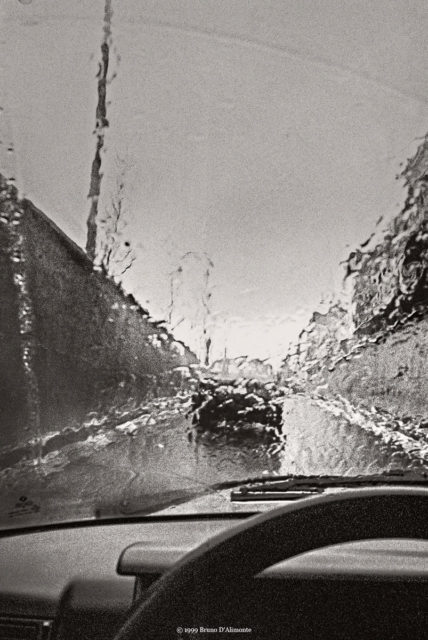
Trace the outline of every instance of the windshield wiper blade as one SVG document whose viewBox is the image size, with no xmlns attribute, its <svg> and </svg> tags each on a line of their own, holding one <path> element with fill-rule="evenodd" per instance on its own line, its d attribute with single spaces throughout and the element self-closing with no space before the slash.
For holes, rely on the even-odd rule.
<svg viewBox="0 0 428 640">
<path fill-rule="evenodd" d="M 395 471 L 378 474 L 348 476 L 318 475 L 311 476 L 293 475 L 265 479 L 261 478 L 247 481 L 238 490 L 231 493 L 231 500 L 236 501 L 279 500 L 283 499 L 288 500 L 298 499 L 322 493 L 324 489 L 338 487 L 343 488 L 359 486 L 401 485 L 428 486 L 428 472 L 399 472 Z"/>
</svg>

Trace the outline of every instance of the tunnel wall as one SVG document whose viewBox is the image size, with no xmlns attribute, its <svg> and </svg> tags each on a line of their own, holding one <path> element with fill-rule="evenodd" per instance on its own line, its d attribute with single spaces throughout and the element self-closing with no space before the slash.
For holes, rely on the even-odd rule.
<svg viewBox="0 0 428 640">
<path fill-rule="evenodd" d="M 0 376 L 1 438 L 0 447 L 17 445 L 30 436 L 38 436 L 80 425 L 86 420 L 138 406 L 148 395 L 168 392 L 168 374 L 174 367 L 196 363 L 196 356 L 164 330 L 152 323 L 146 311 L 102 273 L 94 271 L 84 252 L 76 245 L 45 215 L 27 200 L 19 201 L 15 190 L 3 182 L 0 203 L 2 214 L 0 229 L 0 291 L 1 297 L 0 326 Z M 27 366 L 23 366 L 23 337 L 22 333 L 23 291 L 26 287 L 28 295 L 27 312 L 26 344 L 29 351 Z M 21 272 L 17 280 L 16 263 L 21 264 Z M 17 236 L 20 249 L 17 254 Z"/>
</svg>

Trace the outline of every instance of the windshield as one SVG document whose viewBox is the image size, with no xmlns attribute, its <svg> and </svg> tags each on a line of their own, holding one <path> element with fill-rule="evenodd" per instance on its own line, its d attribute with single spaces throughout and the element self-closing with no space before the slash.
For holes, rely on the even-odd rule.
<svg viewBox="0 0 428 640">
<path fill-rule="evenodd" d="M 217 484 L 278 475 L 346 476 L 428 471 L 428 317 L 428 223 L 426 204 L 428 173 L 428 96 L 426 87 L 428 8 L 425 0 L 249 0 L 241 3 L 221 0 L 2 0 L 1 6 L 0 79 L 0 527 L 129 513 L 151 513 L 177 501 L 199 496 Z"/>
</svg>

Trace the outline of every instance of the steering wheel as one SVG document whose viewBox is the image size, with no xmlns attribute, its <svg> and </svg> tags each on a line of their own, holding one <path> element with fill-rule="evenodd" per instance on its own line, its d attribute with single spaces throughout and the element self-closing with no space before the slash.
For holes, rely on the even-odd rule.
<svg viewBox="0 0 428 640">
<path fill-rule="evenodd" d="M 199 627 L 193 616 L 207 605 L 200 596 L 203 586 L 209 583 L 211 592 L 221 594 L 215 602 L 210 602 L 210 609 L 221 613 L 222 597 L 227 601 L 227 594 L 239 591 L 244 581 L 248 581 L 267 567 L 302 553 L 330 545 L 365 539 L 384 538 L 428 538 L 428 488 L 398 488 L 348 489 L 339 494 L 304 499 L 253 517 L 215 536 L 188 554 L 149 588 L 142 599 L 134 603 L 127 620 L 115 640 L 158 640 L 162 638 L 175 638 L 177 625 Z"/>
</svg>

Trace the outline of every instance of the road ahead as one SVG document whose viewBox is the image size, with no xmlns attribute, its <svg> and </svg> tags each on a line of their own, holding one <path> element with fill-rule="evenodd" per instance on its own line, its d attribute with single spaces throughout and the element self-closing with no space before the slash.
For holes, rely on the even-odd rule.
<svg viewBox="0 0 428 640">
<path fill-rule="evenodd" d="M 0 474 L 0 520 L 9 519 L 12 511 L 20 519 L 16 505 L 20 497 L 25 497 L 37 507 L 44 516 L 91 517 L 97 509 L 103 514 L 136 511 L 157 506 L 157 495 L 162 494 L 165 505 L 176 495 L 203 490 L 214 483 L 257 476 L 263 473 L 330 474 L 363 474 L 380 472 L 408 465 L 409 457 L 399 445 L 372 433 L 372 429 L 357 424 L 334 407 L 302 396 L 295 396 L 286 400 L 284 406 L 284 442 L 261 441 L 260 437 L 236 435 L 203 434 L 198 436 L 192 431 L 189 419 L 176 409 L 160 404 L 156 415 L 144 416 L 109 430 L 104 430 L 82 442 L 71 444 L 47 455 L 40 469 L 27 462 Z M 23 506 L 22 517 L 26 514 Z"/>
</svg>

